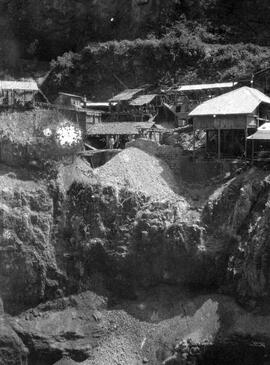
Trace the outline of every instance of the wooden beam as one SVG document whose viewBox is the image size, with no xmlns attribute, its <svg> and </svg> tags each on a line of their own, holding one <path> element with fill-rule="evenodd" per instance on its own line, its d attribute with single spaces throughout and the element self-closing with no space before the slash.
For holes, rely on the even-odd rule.
<svg viewBox="0 0 270 365">
<path fill-rule="evenodd" d="M 245 128 L 245 159 L 247 159 L 247 139 L 248 135 L 247 132 L 247 128 Z"/>
<path fill-rule="evenodd" d="M 193 127 L 193 160 L 195 160 L 195 130 Z"/>
<path fill-rule="evenodd" d="M 252 159 L 251 157 L 252 161 L 252 166 L 254 162 L 254 141 L 252 138 Z"/>
<path fill-rule="evenodd" d="M 220 161 L 221 157 L 221 131 L 222 130 L 218 129 L 218 158 Z"/>
</svg>

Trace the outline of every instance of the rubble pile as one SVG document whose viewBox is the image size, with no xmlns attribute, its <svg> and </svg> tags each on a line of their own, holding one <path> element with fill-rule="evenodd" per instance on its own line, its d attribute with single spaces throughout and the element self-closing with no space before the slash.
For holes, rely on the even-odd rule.
<svg viewBox="0 0 270 365">
<path fill-rule="evenodd" d="M 105 185 L 107 184 L 120 187 L 125 187 L 136 192 L 141 192 L 148 196 L 150 196 L 152 200 L 162 201 L 163 200 L 180 200 L 177 196 L 179 192 L 178 184 L 173 174 L 168 165 L 158 158 L 137 148 L 132 147 L 123 151 L 108 162 L 108 163 L 97 169 L 95 171 L 99 178 L 101 183 Z"/>
</svg>

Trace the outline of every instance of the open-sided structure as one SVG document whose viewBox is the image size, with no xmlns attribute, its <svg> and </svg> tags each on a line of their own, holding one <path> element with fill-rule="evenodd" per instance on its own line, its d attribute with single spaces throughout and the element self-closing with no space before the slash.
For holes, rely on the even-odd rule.
<svg viewBox="0 0 270 365">
<path fill-rule="evenodd" d="M 12 81 L 0 80 L 0 107 L 29 107 L 34 105 L 35 101 L 35 96 L 39 91 L 38 85 L 37 85 L 36 81 L 32 80 L 22 81 Z"/>
<path fill-rule="evenodd" d="M 206 148 L 209 153 L 217 153 L 218 158 L 235 157 L 240 157 L 247 156 L 247 136 L 253 134 L 259 125 L 268 120 L 270 115 L 270 98 L 258 90 L 247 87 L 242 87 L 209 100 L 196 107 L 189 115 L 193 120 L 193 130 L 205 130 L 207 134 L 207 144 Z"/>
</svg>

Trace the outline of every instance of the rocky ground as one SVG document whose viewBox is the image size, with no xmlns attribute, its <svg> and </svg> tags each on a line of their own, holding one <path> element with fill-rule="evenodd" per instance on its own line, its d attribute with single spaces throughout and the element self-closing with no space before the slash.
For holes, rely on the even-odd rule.
<svg viewBox="0 0 270 365">
<path fill-rule="evenodd" d="M 269 331 L 268 327 L 269 265 L 269 172 L 255 167 L 232 174 L 224 174 L 191 184 L 182 176 L 176 175 L 162 158 L 140 148 L 130 147 L 113 158 L 106 164 L 94 170 L 82 159 L 56 164 L 50 175 L 14 167 L 0 166 L 1 221 L 0 232 L 0 290 L 6 314 L 1 314 L 0 349 L 0 364 L 52 365 L 65 355 L 82 364 L 159 364 L 172 354 L 177 341 L 189 337 L 200 343 L 204 340 L 215 342 L 237 336 L 263 341 L 268 347 Z M 234 302 L 233 296 L 244 308 Z"/>
</svg>

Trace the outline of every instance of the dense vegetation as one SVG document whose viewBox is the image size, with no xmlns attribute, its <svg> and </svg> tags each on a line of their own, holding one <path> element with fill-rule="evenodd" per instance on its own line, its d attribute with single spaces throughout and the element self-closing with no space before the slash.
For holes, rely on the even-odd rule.
<svg viewBox="0 0 270 365">
<path fill-rule="evenodd" d="M 123 82 L 128 88 L 148 83 L 163 86 L 179 83 L 211 81 L 236 80 L 244 76 L 250 77 L 253 71 L 269 67 L 270 55 L 269 47 L 246 43 L 225 44 L 221 36 L 210 32 L 207 28 L 199 23 L 182 19 L 170 27 L 165 29 L 163 35 L 159 38 L 153 34 L 144 39 L 113 41 L 86 46 L 80 53 L 67 52 L 52 62 L 53 71 L 47 81 L 45 88 L 53 96 L 60 89 L 82 93 L 89 97 L 105 99 L 123 88 Z M 120 77 L 122 83 L 118 82 Z"/>
<path fill-rule="evenodd" d="M 269 47 L 270 40 L 268 26 L 270 19 L 270 5 L 269 0 L 149 0 L 147 5 L 139 6 L 137 1 L 125 0 L 100 0 L 99 2 L 83 0 L 64 0 L 57 2 L 26 0 L 0 0 L 1 19 L 0 26 L 0 53 L 1 57 L 0 66 L 4 67 L 5 75 L 7 66 L 11 65 L 14 75 L 19 70 L 24 77 L 31 61 L 48 61 L 54 58 L 53 70 L 44 89 L 52 99 L 58 90 L 76 91 L 92 98 L 105 99 L 125 86 L 132 87 L 144 83 L 168 85 L 177 82 L 214 81 L 235 79 L 255 71 L 269 66 Z M 26 64 L 20 60 L 27 58 Z"/>
</svg>

